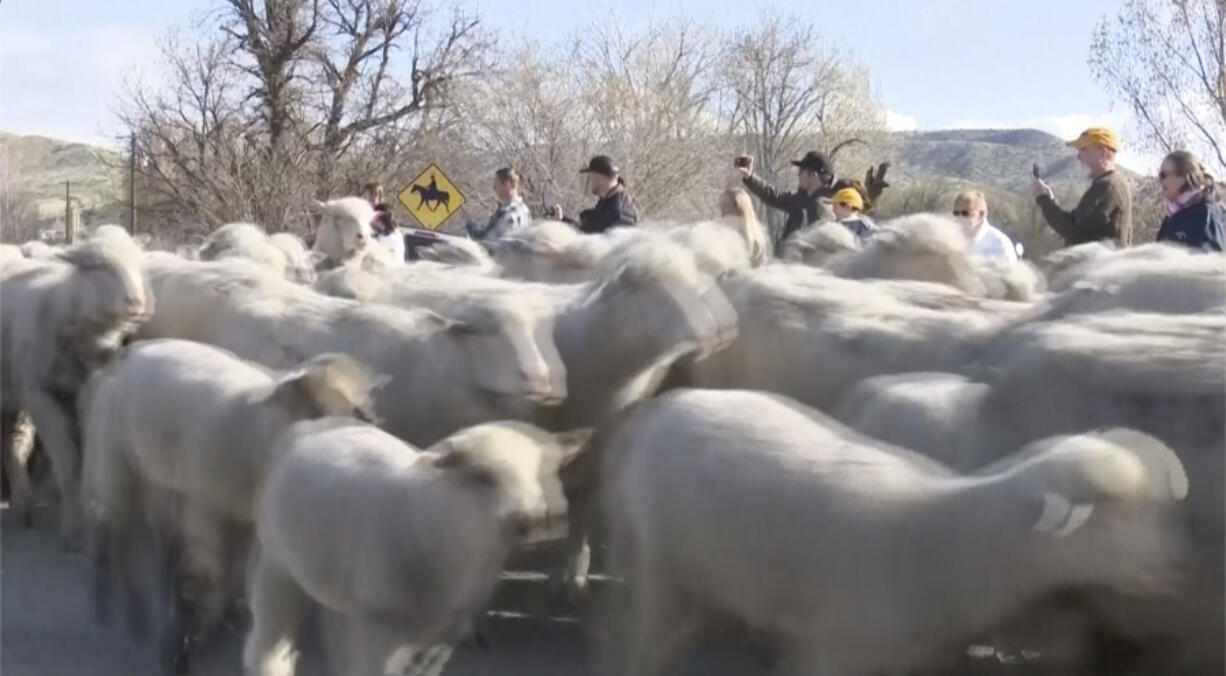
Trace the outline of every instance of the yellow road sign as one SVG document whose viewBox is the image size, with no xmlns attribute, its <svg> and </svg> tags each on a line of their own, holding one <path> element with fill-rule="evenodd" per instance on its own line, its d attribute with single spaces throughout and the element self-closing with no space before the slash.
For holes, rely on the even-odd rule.
<svg viewBox="0 0 1226 676">
<path fill-rule="evenodd" d="M 460 209 L 467 200 L 458 187 L 451 181 L 435 163 L 431 164 L 397 194 L 398 200 L 423 227 L 432 230 L 437 230 L 449 217 Z"/>
</svg>

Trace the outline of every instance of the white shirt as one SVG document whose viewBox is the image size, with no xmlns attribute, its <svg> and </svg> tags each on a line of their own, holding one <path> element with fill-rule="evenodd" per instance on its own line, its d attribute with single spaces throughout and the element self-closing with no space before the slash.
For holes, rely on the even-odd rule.
<svg viewBox="0 0 1226 676">
<path fill-rule="evenodd" d="M 385 247 L 392 252 L 398 261 L 405 261 L 405 251 L 404 236 L 400 229 L 397 228 L 386 234 L 381 234 L 375 233 L 373 236 L 374 241 Z"/>
<path fill-rule="evenodd" d="M 1018 261 L 1018 254 L 1011 239 L 1001 231 L 985 220 L 976 233 L 971 242 L 971 253 L 984 258 L 1013 262 Z"/>
</svg>

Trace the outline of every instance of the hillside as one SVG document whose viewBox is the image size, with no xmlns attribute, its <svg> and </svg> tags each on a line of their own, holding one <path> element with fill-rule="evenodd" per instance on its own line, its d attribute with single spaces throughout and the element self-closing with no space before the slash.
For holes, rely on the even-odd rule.
<svg viewBox="0 0 1226 676">
<path fill-rule="evenodd" d="M 1038 162 L 1044 180 L 1053 185 L 1074 183 L 1084 187 L 1088 182 L 1085 171 L 1076 160 L 1075 151 L 1067 147 L 1064 140 L 1044 132 L 1030 129 L 1007 129 L 1003 130 L 951 130 L 896 133 L 892 135 L 897 148 L 894 169 L 899 180 L 945 177 L 978 185 L 1018 193 L 1029 192 L 1032 164 Z M 1123 169 L 1124 174 L 1139 182 L 1140 176 Z"/>
<path fill-rule="evenodd" d="M 121 190 L 121 172 L 115 169 L 122 161 L 121 154 L 100 147 L 37 136 L 21 136 L 0 132 L 0 158 L 7 162 L 10 176 L 16 177 L 17 189 L 31 194 L 36 203 L 40 220 L 52 220 L 63 217 L 64 209 L 65 181 L 70 182 L 72 195 L 80 200 L 84 211 L 93 214 L 118 214 Z"/>
</svg>

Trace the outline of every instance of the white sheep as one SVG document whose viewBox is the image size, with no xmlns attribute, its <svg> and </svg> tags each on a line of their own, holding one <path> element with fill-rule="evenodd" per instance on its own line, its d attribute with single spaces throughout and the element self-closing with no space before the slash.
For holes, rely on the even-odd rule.
<svg viewBox="0 0 1226 676">
<path fill-rule="evenodd" d="M 346 197 L 317 203 L 321 213 L 312 249 L 322 255 L 320 266 L 326 269 L 368 256 L 378 256 L 377 247 L 371 246 L 373 235 L 371 224 L 376 213 L 369 202 L 359 197 Z M 386 255 L 386 262 L 390 265 L 393 257 Z"/>
<path fill-rule="evenodd" d="M 345 355 L 323 354 L 284 374 L 274 374 L 221 349 L 195 342 L 169 339 L 140 342 L 126 348 L 122 356 L 97 373 L 82 398 L 85 455 L 81 497 L 91 529 L 91 548 L 96 564 L 95 609 L 100 619 L 108 619 L 111 590 L 116 581 L 127 595 L 130 627 L 139 632 L 146 622 L 132 559 L 133 538 L 143 521 L 155 527 L 173 521 L 174 532 L 166 534 L 178 553 L 174 575 L 175 615 L 165 636 L 164 657 L 181 665 L 188 658 L 186 638 L 220 619 L 230 588 L 241 582 L 241 572 L 229 569 L 235 552 L 245 547 L 258 487 L 276 457 L 272 456 L 277 439 L 293 422 L 331 416 L 369 417 L 371 391 L 379 385 L 360 364 Z M 166 514 L 162 496 L 170 496 L 176 507 Z"/>
<path fill-rule="evenodd" d="M 849 228 L 838 222 L 821 222 L 799 230 L 787 239 L 783 244 L 782 259 L 788 262 L 802 263 L 818 267 L 824 267 L 837 258 L 858 251 L 862 248 L 860 240 Z"/>
<path fill-rule="evenodd" d="M 45 259 L 53 257 L 58 249 L 58 247 L 53 247 L 40 240 L 30 240 L 20 245 L 20 250 L 25 258 L 34 259 Z"/>
<path fill-rule="evenodd" d="M 513 234 L 487 243 L 503 277 L 514 279 L 560 283 L 572 283 L 592 280 L 596 267 L 622 235 L 600 235 L 586 234 L 563 222 L 543 220 L 534 222 L 530 227 L 517 229 Z"/>
<path fill-rule="evenodd" d="M 987 384 L 973 381 L 962 375 L 935 372 L 929 373 L 918 372 L 876 376 L 862 380 L 841 397 L 831 409 L 831 416 L 857 431 L 884 442 L 907 448 L 934 459 L 957 471 L 974 471 L 996 459 L 1001 450 L 987 438 L 978 421 L 990 389 Z M 986 458 L 982 454 L 985 449 L 990 453 Z"/>
<path fill-rule="evenodd" d="M 1219 314 L 1202 315 L 1113 313 L 1069 317 L 1060 321 L 1027 322 L 1005 330 L 982 351 L 977 383 L 955 375 L 914 374 L 868 379 L 856 386 L 835 409 L 839 418 L 864 433 L 913 448 L 963 470 L 978 469 L 1000 457 L 1003 451 L 1040 438 L 1093 427 L 1127 425 L 1150 434 L 1176 449 L 1195 481 L 1184 509 L 1183 527 L 1193 544 L 1188 570 L 1191 582 L 1178 595 L 1161 604 L 1129 602 L 1118 598 L 1096 599 L 1100 615 L 1133 640 L 1178 639 L 1179 657 L 1197 666 L 1198 674 L 1221 670 L 1220 636 L 1224 628 L 1222 562 L 1226 529 L 1223 446 L 1226 421 L 1226 318 Z M 1113 652 L 1110 645 L 1095 649 L 1095 660 Z M 1100 663 L 1093 668 L 1100 672 L 1114 669 Z"/>
<path fill-rule="evenodd" d="M 292 233 L 281 232 L 268 235 L 268 242 L 282 252 L 286 260 L 286 278 L 297 283 L 307 285 L 313 284 L 316 279 L 315 268 L 324 256 L 316 252 L 309 251 L 301 238 Z"/>
<path fill-rule="evenodd" d="M 371 426 L 331 421 L 299 424 L 290 431 L 260 499 L 256 519 L 258 542 L 248 592 L 254 622 L 243 651 L 245 673 L 262 676 L 293 676 L 300 625 L 313 606 L 325 610 L 325 629 L 341 633 L 344 645 L 337 672 L 353 674 L 438 674 L 451 650 L 489 600 L 509 554 L 525 537 L 566 517 L 566 503 L 557 471 L 584 441 L 584 435 L 554 435 L 524 423 L 489 423 L 459 431 L 422 452 Z"/>
<path fill-rule="evenodd" d="M 986 296 L 987 290 L 971 262 L 968 240 L 957 223 L 950 218 L 933 214 L 916 214 L 898 218 L 885 223 L 864 246 L 862 250 L 830 261 L 828 267 L 838 276 L 856 279 L 908 279 L 946 284 L 973 296 Z"/>
<path fill-rule="evenodd" d="M 23 260 L 25 257 L 20 247 L 10 244 L 6 244 L 0 243 L 0 267 L 12 262 Z"/>
<path fill-rule="evenodd" d="M 146 260 L 146 267 L 159 301 L 159 309 L 141 333 L 142 337 L 174 337 L 204 342 L 228 349 L 241 357 L 274 368 L 288 369 L 306 358 L 329 352 L 348 353 L 369 366 L 374 372 L 392 378 L 377 401 L 377 412 L 388 430 L 412 443 L 427 445 L 464 426 L 491 420 L 521 417 L 538 404 L 555 404 L 566 396 L 566 374 L 552 340 L 549 320 L 513 297 L 497 303 L 462 303 L 444 316 L 428 310 L 369 305 L 326 296 L 272 276 L 242 261 L 204 262 Z"/>
<path fill-rule="evenodd" d="M 72 401 L 92 371 L 106 363 L 128 335 L 153 312 L 153 299 L 148 294 L 141 267 L 142 252 L 128 239 L 110 238 L 79 243 L 56 253 L 52 259 L 11 263 L 0 270 L 0 398 L 6 411 L 24 410 L 29 414 L 52 463 L 61 497 L 61 530 L 72 540 L 80 523 L 77 496 L 80 456 L 76 435 L 76 416 Z M 29 504 L 29 499 L 18 499 L 18 504 Z"/>
<path fill-rule="evenodd" d="M 488 251 L 481 243 L 465 237 L 441 237 L 432 244 L 418 248 L 419 260 L 457 265 L 471 266 L 490 274 L 498 274 L 498 267 Z"/>
<path fill-rule="evenodd" d="M 263 266 L 273 274 L 298 283 L 309 284 L 315 281 L 315 264 L 325 258 L 324 254 L 317 252 L 308 252 L 300 239 L 288 232 L 270 236 L 258 225 L 247 223 L 230 223 L 222 226 L 208 236 L 196 252 L 195 259 L 209 261 L 231 258 L 243 258 Z"/>
<path fill-rule="evenodd" d="M 852 676 L 901 672 L 930 665 L 1049 594 L 1060 590 L 1102 587 L 1140 595 L 1164 595 L 1180 582 L 1176 571 L 1184 543 L 1171 525 L 1173 504 L 1188 492 L 1188 478 L 1171 450 L 1141 433 L 1120 429 L 1044 441 L 975 476 L 963 476 L 909 451 L 877 444 L 786 398 L 754 392 L 683 390 L 643 404 L 595 449 L 605 458 L 604 494 L 614 560 L 629 589 L 625 660 L 618 673 L 646 676 L 663 673 L 709 609 L 717 609 L 775 636 L 798 673 Z"/>
<path fill-rule="evenodd" d="M 552 336 L 566 370 L 568 396 L 558 407 L 540 410 L 529 420 L 555 430 L 598 425 L 619 409 L 651 393 L 653 384 L 673 362 L 687 354 L 702 358 L 729 345 L 737 333 L 736 315 L 711 276 L 702 271 L 693 256 L 673 242 L 650 239 L 634 239 L 598 265 L 598 279 L 584 284 L 551 285 L 496 278 L 472 272 L 470 267 L 414 264 L 395 271 L 372 272 L 348 265 L 323 274 L 314 288 L 334 296 L 411 308 L 428 308 L 447 315 L 458 304 L 499 306 L 511 298 L 528 305 L 555 323 Z M 600 345 L 599 359 L 591 350 Z"/>
<path fill-rule="evenodd" d="M 819 269 L 798 265 L 776 265 L 728 274 L 719 283 L 738 316 L 738 338 L 727 348 L 700 362 L 679 365 L 671 376 L 672 382 L 700 387 L 760 389 L 785 394 L 817 408 L 827 409 L 853 384 L 869 376 L 912 371 L 960 371 L 974 362 L 985 345 L 1001 328 L 1023 317 L 1030 306 L 971 297 L 943 285 L 908 281 L 861 281 L 836 278 Z"/>
<path fill-rule="evenodd" d="M 1072 268 L 1057 279 L 1062 292 L 1049 296 L 1040 317 L 1052 319 L 1075 314 L 1089 314 L 1113 310 L 1168 313 L 1226 312 L 1226 257 L 1192 251 L 1180 246 L 1163 244 L 1152 244 L 1117 252 L 1104 253 L 1093 259 L 1092 265 Z"/>
</svg>

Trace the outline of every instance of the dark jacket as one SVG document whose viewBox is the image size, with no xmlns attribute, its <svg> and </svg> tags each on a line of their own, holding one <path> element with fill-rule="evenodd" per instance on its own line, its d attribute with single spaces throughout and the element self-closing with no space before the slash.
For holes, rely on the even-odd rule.
<svg viewBox="0 0 1226 676">
<path fill-rule="evenodd" d="M 1224 231 L 1226 227 L 1226 212 L 1221 203 L 1200 200 L 1186 206 L 1174 214 L 1168 216 L 1163 220 L 1156 239 L 1160 242 L 1169 242 L 1181 244 L 1197 249 L 1205 249 L 1222 252 L 1225 238 Z"/>
<path fill-rule="evenodd" d="M 582 211 L 577 222 L 573 219 L 563 219 L 573 224 L 577 224 L 582 232 L 589 233 L 601 233 L 613 227 L 620 226 L 629 226 L 637 224 L 637 213 L 632 200 L 625 190 L 624 185 L 619 184 L 605 196 L 599 199 L 593 207 Z"/>
<path fill-rule="evenodd" d="M 823 189 L 811 194 L 803 191 L 787 192 L 780 192 L 767 184 L 754 174 L 743 179 L 746 189 L 767 205 L 785 212 L 788 216 L 781 232 L 773 229 L 770 233 L 776 256 L 781 256 L 783 242 L 793 233 L 805 226 L 822 220 L 823 209 L 818 200 L 823 197 L 828 198 L 834 194 L 832 189 Z"/>
<path fill-rule="evenodd" d="M 1037 200 L 1044 217 L 1054 230 L 1064 239 L 1066 247 L 1094 241 L 1110 239 L 1123 246 L 1130 246 L 1132 237 L 1131 191 L 1125 179 L 1116 172 L 1110 171 L 1095 179 L 1072 211 L 1066 211 L 1047 195 L 1040 196 Z"/>
</svg>

